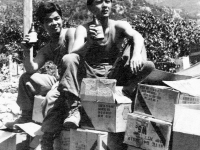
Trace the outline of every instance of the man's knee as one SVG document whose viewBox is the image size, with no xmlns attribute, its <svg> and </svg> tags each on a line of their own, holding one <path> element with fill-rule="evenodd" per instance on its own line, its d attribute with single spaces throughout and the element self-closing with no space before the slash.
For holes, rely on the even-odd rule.
<svg viewBox="0 0 200 150">
<path fill-rule="evenodd" d="M 47 104 L 50 104 L 54 102 L 55 101 L 54 98 L 55 93 L 51 90 L 47 93 L 46 98 Z"/>
<path fill-rule="evenodd" d="M 78 63 L 79 59 L 80 61 L 79 55 L 78 55 L 74 53 L 70 54 L 67 54 L 63 56 L 62 61 L 62 65 L 67 66 L 68 66 Z"/>
<path fill-rule="evenodd" d="M 19 79 L 19 83 L 21 83 L 23 81 L 30 80 L 31 75 L 27 73 L 23 73 L 20 77 Z"/>
<path fill-rule="evenodd" d="M 155 68 L 155 66 L 153 62 L 151 61 L 146 61 L 143 65 L 143 67 L 142 71 L 144 71 L 148 73 L 151 73 Z"/>
</svg>

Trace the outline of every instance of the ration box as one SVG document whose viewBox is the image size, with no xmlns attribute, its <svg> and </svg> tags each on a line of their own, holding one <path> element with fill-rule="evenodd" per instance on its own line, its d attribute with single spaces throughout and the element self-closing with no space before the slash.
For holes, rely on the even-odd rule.
<svg viewBox="0 0 200 150">
<path fill-rule="evenodd" d="M 150 85 L 143 84 L 139 84 L 136 96 L 134 108 L 134 112 L 136 113 L 143 114 L 154 117 L 155 118 L 166 121 L 171 122 L 173 121 L 175 108 L 175 104 L 192 104 L 190 103 L 196 104 L 200 103 L 200 97 L 195 95 L 187 94 L 189 93 L 184 93 L 170 86 Z M 176 81 L 167 81 L 169 82 L 165 82 L 165 83 L 178 82 Z"/>
<path fill-rule="evenodd" d="M 120 132 L 125 132 L 127 119 L 127 114 L 131 112 L 131 105 L 132 101 L 128 98 L 122 94 L 122 87 L 116 86 L 116 80 L 102 79 L 90 79 L 86 78 L 88 79 L 83 79 L 83 81 L 81 87 L 81 102 L 84 109 L 83 117 L 81 125 L 82 128 L 99 130 L 102 131 L 115 132 L 113 133 Z"/>
<path fill-rule="evenodd" d="M 134 113 L 128 115 L 127 127 L 126 129 L 124 141 L 126 144 L 134 146 L 142 149 L 155 150 L 168 150 L 171 132 L 172 124 L 168 122 L 163 121 L 149 117 L 143 115 L 139 115 Z"/>
<path fill-rule="evenodd" d="M 200 121 L 199 117 L 200 109 L 200 105 L 193 104 L 187 105 L 183 104 L 185 105 L 176 104 L 178 105 L 175 105 L 175 114 L 173 126 L 173 135 L 172 150 L 199 150 L 200 148 L 200 129 L 199 131 Z"/>
<path fill-rule="evenodd" d="M 1 131 L 0 132 L 0 150 L 16 150 L 16 133 Z"/>
<path fill-rule="evenodd" d="M 111 133 L 99 131 L 93 130 L 89 130 L 79 129 L 75 130 L 71 129 L 70 132 L 70 150 L 78 150 L 82 149 L 87 150 L 108 150 L 123 150 L 127 148 L 126 144 L 123 143 L 124 133 Z"/>
</svg>

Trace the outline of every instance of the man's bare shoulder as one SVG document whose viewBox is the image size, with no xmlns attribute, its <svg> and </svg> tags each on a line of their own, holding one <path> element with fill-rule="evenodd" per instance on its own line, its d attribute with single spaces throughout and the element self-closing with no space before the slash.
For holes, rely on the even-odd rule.
<svg viewBox="0 0 200 150">
<path fill-rule="evenodd" d="M 68 30 L 69 33 L 73 33 L 77 30 L 76 29 L 75 27 L 72 27 L 68 28 Z"/>
<path fill-rule="evenodd" d="M 130 23 L 126 22 L 128 21 L 120 20 L 116 20 L 115 23 L 115 27 L 118 28 L 123 28 L 130 27 Z"/>
<path fill-rule="evenodd" d="M 89 23 L 85 23 L 85 24 L 80 25 L 76 28 L 80 29 L 87 30 L 89 26 Z"/>
<path fill-rule="evenodd" d="M 77 28 L 72 27 L 74 28 L 69 28 L 65 29 L 68 30 L 66 32 L 66 36 L 69 37 L 74 37 L 74 36 L 76 29 Z"/>
<path fill-rule="evenodd" d="M 76 36 L 82 37 L 80 36 L 86 37 L 87 36 L 87 32 L 89 27 L 88 28 L 88 23 L 80 25 L 76 28 Z"/>
</svg>

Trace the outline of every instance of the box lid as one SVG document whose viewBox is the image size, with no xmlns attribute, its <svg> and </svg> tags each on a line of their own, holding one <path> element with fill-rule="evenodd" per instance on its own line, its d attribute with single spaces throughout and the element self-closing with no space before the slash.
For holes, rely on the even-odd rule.
<svg viewBox="0 0 200 150">
<path fill-rule="evenodd" d="M 192 104 L 175 104 L 175 114 L 173 127 L 173 131 L 178 132 L 189 134 L 196 135 L 200 136 L 200 128 L 199 130 L 200 124 L 200 119 L 199 115 L 200 111 L 200 105 Z"/>
<path fill-rule="evenodd" d="M 132 118 L 137 117 L 143 119 L 150 122 L 155 122 L 159 124 L 164 125 L 172 126 L 172 123 L 158 119 L 143 115 L 135 113 L 129 113 L 128 115 L 128 119 L 132 119 L 130 118 L 134 117 Z"/>
<path fill-rule="evenodd" d="M 163 82 L 161 81 L 172 81 L 183 80 L 193 78 L 190 76 L 180 75 L 176 74 L 163 71 L 161 70 L 155 69 L 141 82 L 145 84 L 156 85 L 163 85 Z"/>
<path fill-rule="evenodd" d="M 43 133 L 41 130 L 41 126 L 37 124 L 32 122 L 27 122 L 29 123 L 20 124 L 16 124 L 16 126 L 17 126 L 27 133 L 28 134 L 33 137 L 35 137 L 37 135 L 42 135 Z"/>
<path fill-rule="evenodd" d="M 151 85 L 139 83 L 138 85 L 139 87 L 143 86 L 156 88 L 163 89 L 170 89 L 171 91 L 172 88 L 168 86 L 160 85 Z"/>
<path fill-rule="evenodd" d="M 182 93 L 186 93 L 193 96 L 200 96 L 200 91 L 199 93 L 200 85 L 200 79 L 196 79 L 192 78 L 194 79 L 190 79 L 175 81 L 163 81 L 165 84 L 181 92 Z"/>
<path fill-rule="evenodd" d="M 79 128 L 75 129 L 70 129 L 70 131 L 76 131 L 81 132 L 92 133 L 102 135 L 108 135 L 108 132 L 103 131 L 91 130 Z"/>
<path fill-rule="evenodd" d="M 126 103 L 132 103 L 132 100 L 126 96 L 125 97 L 123 93 L 122 92 L 122 88 L 124 87 L 120 86 L 116 86 L 115 91 L 115 93 L 113 95 L 115 102 L 119 104 Z"/>
<path fill-rule="evenodd" d="M 82 102 L 87 101 L 95 102 L 110 103 L 132 103 L 131 99 L 123 95 L 122 90 L 123 87 L 117 86 L 116 85 L 116 80 L 114 79 L 98 79 L 88 78 L 84 78 L 82 81 L 80 94 Z"/>
<path fill-rule="evenodd" d="M 0 143 L 1 143 L 11 137 L 15 135 L 17 133 L 3 131 L 0 131 Z"/>
</svg>

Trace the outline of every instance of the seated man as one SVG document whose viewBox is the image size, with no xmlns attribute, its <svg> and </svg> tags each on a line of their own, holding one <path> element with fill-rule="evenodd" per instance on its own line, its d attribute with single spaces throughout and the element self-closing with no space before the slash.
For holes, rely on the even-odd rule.
<svg viewBox="0 0 200 150">
<path fill-rule="evenodd" d="M 99 40 L 97 39 L 98 35 L 103 32 L 94 23 L 94 21 L 78 26 L 76 30 L 74 43 L 72 53 L 64 56 L 68 58 L 66 63 L 68 67 L 68 72 L 65 77 L 67 82 L 62 86 L 66 87 L 65 90 L 69 93 L 70 97 L 69 99 L 78 99 L 80 91 L 80 85 L 83 78 L 103 78 L 116 79 L 119 86 L 124 86 L 123 90 L 126 95 L 130 96 L 133 92 L 138 83 L 148 76 L 155 67 L 153 63 L 146 60 L 146 53 L 144 47 L 144 40 L 140 33 L 134 30 L 128 22 L 124 21 L 115 21 L 109 18 L 111 10 L 112 4 L 112 0 L 87 0 L 87 4 L 88 8 L 96 17 L 102 25 L 103 30 L 104 38 Z M 126 50 L 122 45 L 126 38 L 128 42 L 127 41 Z M 67 126 L 69 119 L 68 117 L 64 122 L 64 126 L 68 127 Z M 77 111 L 73 111 L 75 112 L 73 116 L 80 116 L 80 113 Z M 127 55 L 124 53 L 128 53 L 127 57 L 123 57 Z"/>
<path fill-rule="evenodd" d="M 46 95 L 46 100 L 44 104 L 45 116 L 42 126 L 42 130 L 44 133 L 41 144 L 42 146 L 42 150 L 53 150 L 53 139 L 56 133 L 62 129 L 64 117 L 67 117 L 68 111 L 68 106 L 65 105 L 63 101 L 62 88 L 59 90 L 57 90 L 59 83 L 66 82 L 62 78 L 65 74 L 65 70 L 67 70 L 67 66 L 63 65 L 67 58 L 65 58 L 65 54 L 68 54 L 71 49 L 73 45 L 74 39 L 75 28 L 63 28 L 63 24 L 61 8 L 58 5 L 51 2 L 47 2 L 45 3 L 41 3 L 38 8 L 36 13 L 37 17 L 44 28 L 50 36 L 50 42 L 40 49 L 38 53 L 35 58 L 33 58 L 30 50 L 33 45 L 28 43 L 31 38 L 30 34 L 25 36 L 23 47 L 24 51 L 24 65 L 26 72 L 20 78 L 18 92 L 17 102 L 20 107 L 22 112 L 21 117 L 14 122 L 10 122 L 5 125 L 9 128 L 13 128 L 15 124 L 24 123 L 28 122 L 32 120 L 32 112 L 34 100 L 34 95 Z M 57 81 L 55 77 L 45 74 L 35 73 L 48 61 L 53 61 L 56 65 L 58 69 L 61 80 Z M 52 112 L 52 108 L 57 107 L 56 112 Z"/>
</svg>

